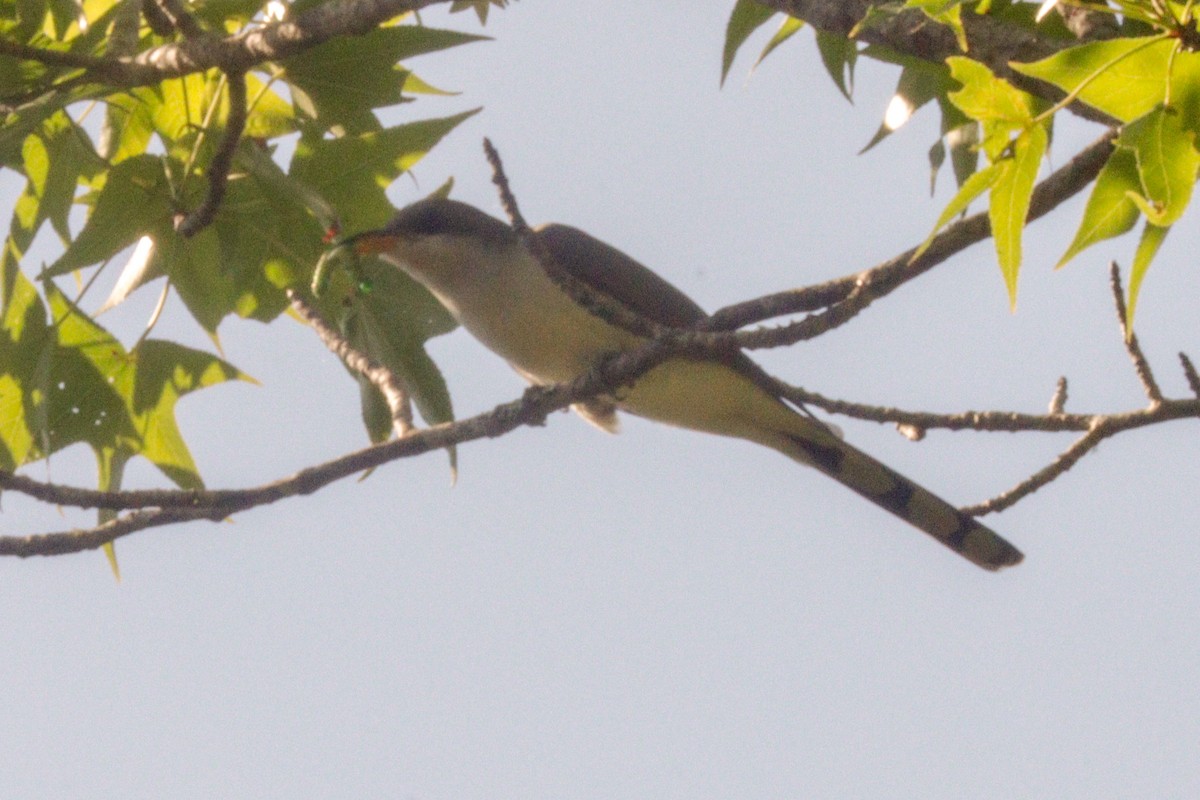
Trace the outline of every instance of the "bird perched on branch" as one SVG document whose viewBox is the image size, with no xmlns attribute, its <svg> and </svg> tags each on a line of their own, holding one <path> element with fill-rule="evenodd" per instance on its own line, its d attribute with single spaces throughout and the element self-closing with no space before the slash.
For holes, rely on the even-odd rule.
<svg viewBox="0 0 1200 800">
<path fill-rule="evenodd" d="M 430 197 L 404 208 L 384 227 L 346 240 L 358 253 L 377 253 L 425 286 L 471 334 L 533 384 L 547 385 L 576 379 L 608 356 L 641 347 L 649 340 L 588 307 L 552 277 L 543 260 L 585 285 L 603 304 L 614 303 L 648 321 L 673 328 L 689 329 L 706 318 L 705 312 L 686 295 L 624 253 L 575 228 L 551 223 L 523 237 L 512 227 L 465 203 Z M 1019 563 L 1023 556 L 1015 547 L 970 516 L 846 442 L 822 422 L 787 404 L 764 379 L 762 371 L 741 351 L 704 356 L 673 356 L 649 370 L 627 387 L 573 407 L 580 415 L 603 430 L 616 431 L 618 410 L 684 428 L 743 439 L 768 447 L 818 470 L 914 526 L 981 567 L 994 570 Z"/>
</svg>

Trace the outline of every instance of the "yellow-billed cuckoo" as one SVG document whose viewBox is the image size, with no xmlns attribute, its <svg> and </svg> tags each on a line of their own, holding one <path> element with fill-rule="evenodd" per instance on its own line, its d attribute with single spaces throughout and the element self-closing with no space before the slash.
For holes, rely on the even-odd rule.
<svg viewBox="0 0 1200 800">
<path fill-rule="evenodd" d="M 467 204 L 433 197 L 403 208 L 386 227 L 350 238 L 356 252 L 380 254 L 429 289 L 468 332 L 504 359 L 531 383 L 544 385 L 573 380 L 608 355 L 634 349 L 646 341 L 589 311 L 555 282 L 510 226 Z M 672 358 L 655 367 L 614 396 L 575 406 L 577 413 L 604 430 L 616 431 L 616 409 L 676 426 L 748 440 L 772 448 L 800 463 L 816 468 L 982 567 L 993 570 L 1021 562 L 1022 554 L 1000 536 L 940 498 L 842 440 L 824 424 L 786 404 L 761 378 L 761 370 L 743 354 L 719 359 Z M 625 254 L 575 228 L 551 223 L 535 231 L 542 248 L 562 270 L 647 319 L 672 327 L 690 328 L 707 315 L 683 293 Z"/>
</svg>

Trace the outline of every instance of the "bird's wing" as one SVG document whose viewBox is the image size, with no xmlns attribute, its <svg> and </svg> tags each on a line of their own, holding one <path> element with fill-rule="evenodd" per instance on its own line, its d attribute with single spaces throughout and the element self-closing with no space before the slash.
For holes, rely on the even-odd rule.
<svg viewBox="0 0 1200 800">
<path fill-rule="evenodd" d="M 578 229 L 560 224 L 547 224 L 536 231 L 539 242 L 548 252 L 558 266 L 590 287 L 616 300 L 647 320 L 671 327 L 688 328 L 707 317 L 703 309 L 680 290 L 626 254 Z"/>
</svg>

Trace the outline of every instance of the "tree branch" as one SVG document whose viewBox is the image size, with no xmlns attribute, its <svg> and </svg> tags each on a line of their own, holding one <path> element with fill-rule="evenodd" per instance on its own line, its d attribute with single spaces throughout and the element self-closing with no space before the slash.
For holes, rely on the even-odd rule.
<svg viewBox="0 0 1200 800">
<path fill-rule="evenodd" d="M 414 429 L 410 396 L 393 372 L 355 348 L 323 319 L 318 311 L 298 292 L 289 288 L 286 293 L 293 309 L 314 329 L 322 343 L 350 369 L 366 378 L 380 391 L 388 405 L 396 434 L 401 437 Z"/>
<path fill-rule="evenodd" d="M 965 55 L 986 65 L 996 74 L 1025 91 L 1053 102 L 1061 100 L 1066 94 L 1052 85 L 1023 76 L 1011 69 L 1009 62 L 1032 62 L 1049 56 L 1078 42 L 1041 35 L 1037 31 L 1010 24 L 991 14 L 963 13 L 962 20 L 969 46 L 969 53 L 961 52 L 954 34 L 948 27 L 935 22 L 918 9 L 909 9 L 899 12 L 880 9 L 890 4 L 888 0 L 757 0 L 760 4 L 804 20 L 818 30 L 847 38 L 882 47 L 918 59 L 942 65 L 949 56 Z M 1083 118 L 1112 126 L 1116 120 L 1076 101 L 1067 108 Z M 867 25 L 859 25 L 873 8 L 876 12 Z"/>
<path fill-rule="evenodd" d="M 1121 282 L 1119 267 L 1115 260 L 1110 263 L 1110 283 L 1119 324 L 1126 350 L 1133 364 L 1136 373 L 1151 404 L 1163 403 L 1163 394 L 1155 379 L 1151 368 L 1129 323 L 1128 314 Z"/>
<path fill-rule="evenodd" d="M 0 38 L 0 54 L 50 65 L 84 69 L 93 80 L 125 88 L 156 84 L 165 79 L 215 69 L 227 72 L 245 72 L 265 62 L 286 59 L 338 36 L 365 34 L 391 18 L 447 0 L 334 0 L 303 12 L 294 18 L 250 28 L 228 36 L 205 33 L 154 48 L 130 57 L 97 57 L 33 47 Z"/>
<path fill-rule="evenodd" d="M 856 302 L 865 305 L 885 295 L 929 270 L 970 246 L 986 239 L 992 234 L 987 212 L 981 212 L 950 225 L 933 239 L 929 247 L 915 260 L 916 246 L 865 272 L 849 275 L 820 284 L 787 291 L 728 306 L 714 313 L 703 328 L 707 330 L 731 330 L 782 315 L 812 311 L 847 301 L 852 295 L 860 294 Z M 1037 185 L 1032 194 L 1027 221 L 1033 221 L 1046 214 L 1090 184 L 1100 172 L 1113 150 L 1114 131 L 1110 130 Z M 778 340 L 767 336 L 760 337 L 780 344 L 790 344 L 816 334 L 802 328 L 789 333 L 778 333 Z M 742 346 L 776 346 L 765 344 L 752 344 L 740 339 Z M 818 333 L 828 329 L 815 325 L 809 324 Z M 838 325 L 846 320 L 840 318 L 832 321 Z M 787 330 L 791 326 L 785 326 L 775 331 Z"/>
<path fill-rule="evenodd" d="M 182 220 L 177 227 L 177 232 L 184 237 L 191 237 L 213 221 L 223 199 L 227 187 L 229 172 L 247 120 L 247 80 L 244 72 L 232 72 L 227 75 L 229 110 L 224 131 L 219 146 L 208 167 L 209 188 L 202 203 Z"/>
<path fill-rule="evenodd" d="M 490 140 L 486 137 L 483 142 L 486 157 L 493 172 L 493 182 L 499 193 L 502 206 L 522 244 L 537 260 L 549 277 L 577 303 L 598 317 L 637 336 L 652 339 L 671 333 L 673 329 L 650 320 L 631 310 L 614 298 L 602 295 L 559 265 L 524 219 L 505 173 L 500 155 Z"/>
</svg>

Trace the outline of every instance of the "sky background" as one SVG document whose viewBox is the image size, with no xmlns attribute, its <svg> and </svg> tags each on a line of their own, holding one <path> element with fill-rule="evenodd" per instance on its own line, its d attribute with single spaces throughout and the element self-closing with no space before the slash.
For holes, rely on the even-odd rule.
<svg viewBox="0 0 1200 800">
<path fill-rule="evenodd" d="M 1026 551 L 1025 564 L 998 575 L 984 573 L 827 479 L 762 448 L 627 419 L 622 436 L 606 436 L 564 413 L 542 427 L 462 447 L 456 487 L 440 453 L 385 466 L 370 477 L 234 518 L 135 535 L 118 543 L 124 581 L 115 583 L 100 553 L 0 563 L 0 797 L 7 798 L 792 798 L 1011 798 L 1182 797 L 1200 795 L 1200 720 L 1196 422 L 1177 423 L 1117 437 L 1034 497 L 988 522 Z M 822 71 L 809 30 L 799 34 L 746 79 L 762 37 L 747 47 L 723 91 L 717 86 L 728 3 L 524 0 L 490 19 L 491 41 L 412 61 L 425 80 L 463 93 L 406 105 L 395 119 L 438 116 L 486 105 L 391 191 L 402 205 L 456 176 L 455 196 L 500 214 L 479 140 L 495 141 L 527 218 L 577 224 L 649 265 L 709 308 L 865 269 L 922 240 L 953 189 L 947 175 L 930 199 L 925 153 L 938 130 L 931 111 L 863 157 L 896 81 L 896 70 L 863 61 L 852 107 Z M 1082 197 L 1030 228 L 1017 313 L 1010 313 L 990 243 L 974 247 L 816 342 L 754 356 L 784 378 L 830 396 L 924 410 L 1044 410 L 1060 374 L 1070 378 L 1069 411 L 1124 410 L 1145 404 L 1117 334 L 1107 283 L 1107 259 L 1131 259 L 1129 238 L 1090 250 L 1061 272 L 1051 269 L 1078 224 Z M 262 483 L 363 445 L 355 386 L 309 331 L 285 318 L 270 326 L 230 319 L 220 330 L 226 357 L 262 383 L 219 386 L 181 401 L 178 418 L 210 487 Z M 1012 486 L 1070 443 L 1071 435 L 936 433 L 915 445 L 885 427 L 839 420 L 850 440 L 956 503 L 973 503 Z M 1187 218 L 1173 231 L 1143 287 L 1137 330 L 1169 396 L 1187 392 L 1174 353 L 1199 353 L 1195 222 Z M 462 417 L 518 396 L 518 378 L 461 331 L 432 342 Z M 61 528 L 69 519 L 6 493 L 0 527 L 6 535 Z M 150 289 L 100 320 L 131 344 L 155 301 Z M 54 457 L 50 478 L 94 483 L 90 452 L 79 448 Z M 1060 124 L 1048 167 L 1060 166 L 1099 130 Z M 212 346 L 177 303 L 156 334 Z M 427 12 L 426 23 L 477 31 L 473 16 Z M 153 469 L 137 463 L 126 484 L 162 485 Z"/>
</svg>

